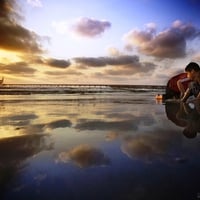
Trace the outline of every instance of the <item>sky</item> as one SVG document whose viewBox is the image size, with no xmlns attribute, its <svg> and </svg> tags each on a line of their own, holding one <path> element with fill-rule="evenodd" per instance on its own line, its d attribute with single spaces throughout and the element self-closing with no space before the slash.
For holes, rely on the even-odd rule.
<svg viewBox="0 0 200 200">
<path fill-rule="evenodd" d="M 183 72 L 186 65 L 192 61 L 200 64 L 200 0 L 169 0 L 167 1 L 159 0 L 57 0 L 0 0 L 0 78 L 4 77 L 4 84 L 66 84 L 70 83 L 85 84 L 133 84 L 156 85 L 165 85 L 168 79 L 179 72 Z"/>
</svg>

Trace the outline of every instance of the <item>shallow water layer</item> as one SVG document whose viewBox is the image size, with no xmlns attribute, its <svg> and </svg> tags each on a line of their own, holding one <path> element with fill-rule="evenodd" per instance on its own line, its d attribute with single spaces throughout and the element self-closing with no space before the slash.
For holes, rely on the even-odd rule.
<svg viewBox="0 0 200 200">
<path fill-rule="evenodd" d="M 124 93 L 111 94 L 63 95 L 51 95 L 9 96 L 3 95 L 0 102 L 0 125 L 0 198 L 4 200 L 17 199 L 67 199 L 74 200 L 85 199 L 89 200 L 98 199 L 118 199 L 122 200 L 137 199 L 200 199 L 200 158 L 199 115 L 193 107 L 190 112 L 191 116 L 182 115 L 182 106 L 177 103 L 165 104 L 155 102 L 153 93 Z M 184 130 L 195 128 L 196 135 L 186 135 Z"/>
</svg>

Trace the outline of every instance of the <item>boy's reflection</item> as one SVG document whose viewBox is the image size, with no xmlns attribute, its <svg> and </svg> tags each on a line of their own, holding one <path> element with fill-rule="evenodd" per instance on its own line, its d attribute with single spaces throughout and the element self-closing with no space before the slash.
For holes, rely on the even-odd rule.
<svg viewBox="0 0 200 200">
<path fill-rule="evenodd" d="M 192 138 L 196 137 L 198 132 L 200 132 L 200 101 L 195 101 L 195 102 L 191 104 L 181 103 L 177 103 L 167 102 L 165 105 L 166 110 L 166 114 L 169 120 L 170 120 L 176 124 L 178 126 L 184 127 L 183 134 L 184 136 L 188 138 Z"/>
</svg>

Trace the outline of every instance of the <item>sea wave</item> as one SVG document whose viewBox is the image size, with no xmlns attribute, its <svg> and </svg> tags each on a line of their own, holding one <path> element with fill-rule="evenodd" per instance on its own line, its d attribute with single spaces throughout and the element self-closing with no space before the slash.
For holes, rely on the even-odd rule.
<svg viewBox="0 0 200 200">
<path fill-rule="evenodd" d="M 106 93 L 127 92 L 135 92 L 139 93 L 150 92 L 155 92 L 164 91 L 162 90 L 166 87 L 165 86 L 155 85 L 103 85 L 97 84 L 95 85 L 83 84 L 35 84 L 8 84 L 0 87 L 0 94 L 3 95 L 19 95 L 44 94 L 72 94 L 77 93 L 81 94 L 96 93 Z"/>
</svg>

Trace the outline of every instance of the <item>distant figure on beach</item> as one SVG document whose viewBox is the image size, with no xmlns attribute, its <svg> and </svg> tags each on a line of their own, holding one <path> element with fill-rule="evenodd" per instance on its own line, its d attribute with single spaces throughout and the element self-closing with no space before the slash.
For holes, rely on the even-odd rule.
<svg viewBox="0 0 200 200">
<path fill-rule="evenodd" d="M 170 78 L 168 82 L 167 83 L 165 98 L 166 99 L 178 99 L 183 98 L 187 89 L 188 89 L 190 83 L 195 80 L 196 75 L 195 71 L 196 72 L 200 70 L 200 68 L 198 64 L 194 62 L 190 62 L 185 68 L 185 73 L 181 73 Z"/>
</svg>

